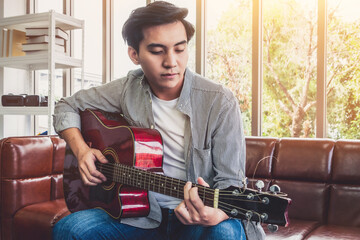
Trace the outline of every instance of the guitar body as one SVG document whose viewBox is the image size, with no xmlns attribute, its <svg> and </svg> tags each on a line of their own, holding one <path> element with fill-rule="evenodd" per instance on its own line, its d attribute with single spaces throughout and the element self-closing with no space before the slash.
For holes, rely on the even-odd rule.
<svg viewBox="0 0 360 240">
<path fill-rule="evenodd" d="M 81 132 L 86 143 L 92 148 L 99 149 L 110 162 L 119 163 L 132 167 L 156 173 L 162 174 L 163 151 L 162 138 L 158 131 L 144 128 L 130 127 L 125 119 L 118 115 L 89 110 L 81 111 Z M 115 219 L 131 217 L 140 217 L 147 216 L 150 210 L 147 191 L 140 188 L 133 187 L 119 183 L 110 181 L 94 186 L 85 186 L 82 181 L 79 172 L 77 160 L 68 147 L 67 149 L 64 164 L 64 178 L 63 182 L 65 199 L 68 209 L 72 212 L 93 208 L 100 208 L 104 210 Z M 112 171 L 114 170 L 101 169 L 106 172 L 107 179 L 110 179 L 118 173 Z"/>
</svg>

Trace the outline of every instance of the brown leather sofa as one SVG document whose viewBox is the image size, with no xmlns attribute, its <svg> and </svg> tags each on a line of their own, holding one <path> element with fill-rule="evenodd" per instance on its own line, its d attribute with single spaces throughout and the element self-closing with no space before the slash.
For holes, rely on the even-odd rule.
<svg viewBox="0 0 360 240">
<path fill-rule="evenodd" d="M 276 184 L 293 199 L 289 210 L 290 226 L 286 228 L 280 226 L 278 231 L 267 235 L 267 239 L 360 239 L 360 141 L 336 141 L 325 139 L 287 139 L 248 137 L 246 141 L 247 147 L 247 177 L 262 180 L 268 185 Z M 2 139 L 0 143 L 0 210 L 1 232 L 0 239 L 4 240 L 13 239 L 51 239 L 52 228 L 57 221 L 69 214 L 63 198 L 62 175 L 65 146 L 64 141 L 55 136 L 38 136 L 34 137 L 13 137 Z"/>
<path fill-rule="evenodd" d="M 280 185 L 282 191 L 288 194 L 292 201 L 289 211 L 290 224 L 288 228 L 280 227 L 276 233 L 267 233 L 267 239 L 289 239 L 293 240 L 302 239 L 337 239 L 360 239 L 360 141 L 353 141 L 341 140 L 335 141 L 327 139 L 285 139 L 249 137 L 246 139 L 247 151 L 247 162 L 246 169 L 247 177 L 251 178 L 260 179 L 267 183 Z"/>
<path fill-rule="evenodd" d="M 40 240 L 51 239 L 52 226 L 60 219 L 69 213 L 63 197 L 62 178 L 64 156 L 65 154 L 65 142 L 57 137 L 39 136 L 34 137 L 11 137 L 0 140 L 0 175 L 1 179 L 0 192 L 0 202 L 1 232 L 0 239 L 4 240 L 17 239 L 32 239 Z"/>
</svg>

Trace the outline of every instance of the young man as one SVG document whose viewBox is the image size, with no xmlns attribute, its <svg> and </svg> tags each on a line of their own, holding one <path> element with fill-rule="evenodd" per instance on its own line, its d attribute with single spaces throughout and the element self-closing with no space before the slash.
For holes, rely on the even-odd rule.
<svg viewBox="0 0 360 240">
<path fill-rule="evenodd" d="M 111 218 L 108 214 L 99 209 L 84 210 L 69 215 L 57 223 L 53 233 L 54 239 L 246 239 L 244 227 L 240 220 L 230 218 L 221 210 L 205 206 L 197 193 L 197 188 L 192 188 L 191 182 L 196 182 L 202 185 L 223 189 L 232 186 L 240 186 L 245 167 L 245 144 L 239 107 L 232 93 L 227 89 L 187 70 L 188 52 L 188 43 L 194 33 L 194 27 L 184 19 L 187 15 L 187 9 L 183 9 L 166 2 L 158 1 L 133 11 L 123 28 L 123 36 L 128 45 L 128 55 L 134 63 L 141 66 L 140 70 L 130 71 L 126 77 L 98 87 L 80 91 L 72 96 L 61 100 L 56 107 L 54 117 L 54 125 L 56 130 L 66 141 L 77 158 L 82 179 L 85 184 L 92 186 L 102 183 L 107 179 L 96 169 L 94 161 L 107 162 L 99 150 L 90 148 L 81 137 L 79 111 L 87 108 L 119 113 L 127 119 L 130 125 L 160 130 L 164 143 L 164 156 L 163 169 L 165 175 L 188 181 L 184 188 L 184 199 L 177 199 L 149 191 L 150 211 L 148 217 L 130 218 L 123 218 L 120 222 Z M 248 239 L 263 239 L 262 227 L 252 223 L 246 223 L 246 227 Z"/>
</svg>

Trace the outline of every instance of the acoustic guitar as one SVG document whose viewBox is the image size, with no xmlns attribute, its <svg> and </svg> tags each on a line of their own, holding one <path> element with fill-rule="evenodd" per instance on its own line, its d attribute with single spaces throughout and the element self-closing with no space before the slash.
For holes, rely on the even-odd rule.
<svg viewBox="0 0 360 240">
<path fill-rule="evenodd" d="M 96 110 L 86 110 L 81 113 L 81 132 L 84 139 L 90 147 L 99 149 L 109 161 L 106 165 L 96 161 L 96 168 L 108 178 L 107 182 L 93 186 L 83 185 L 78 168 L 77 160 L 68 146 L 65 155 L 63 182 L 65 199 L 68 209 L 72 212 L 93 208 L 98 208 L 102 209 L 115 219 L 147 216 L 150 210 L 148 196 L 148 191 L 156 192 L 181 199 L 183 199 L 183 189 L 186 182 L 181 180 L 165 176 L 162 171 L 163 147 L 161 135 L 157 130 L 129 126 L 126 120 L 118 114 L 103 112 Z M 227 189 L 212 189 L 193 183 L 194 187 L 198 187 L 198 193 L 205 205 L 223 210 L 227 214 L 231 217 L 284 226 L 288 226 L 288 207 L 291 201 L 286 195 L 267 192 L 262 192 L 248 188 L 231 187 Z"/>
</svg>

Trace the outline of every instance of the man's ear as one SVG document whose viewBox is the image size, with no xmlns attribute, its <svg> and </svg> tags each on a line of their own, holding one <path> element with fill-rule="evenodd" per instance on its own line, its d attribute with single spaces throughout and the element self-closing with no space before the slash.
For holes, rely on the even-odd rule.
<svg viewBox="0 0 360 240">
<path fill-rule="evenodd" d="M 139 65 L 140 64 L 139 59 L 138 53 L 137 52 L 133 47 L 129 46 L 128 49 L 128 54 L 131 60 L 135 65 Z"/>
</svg>

